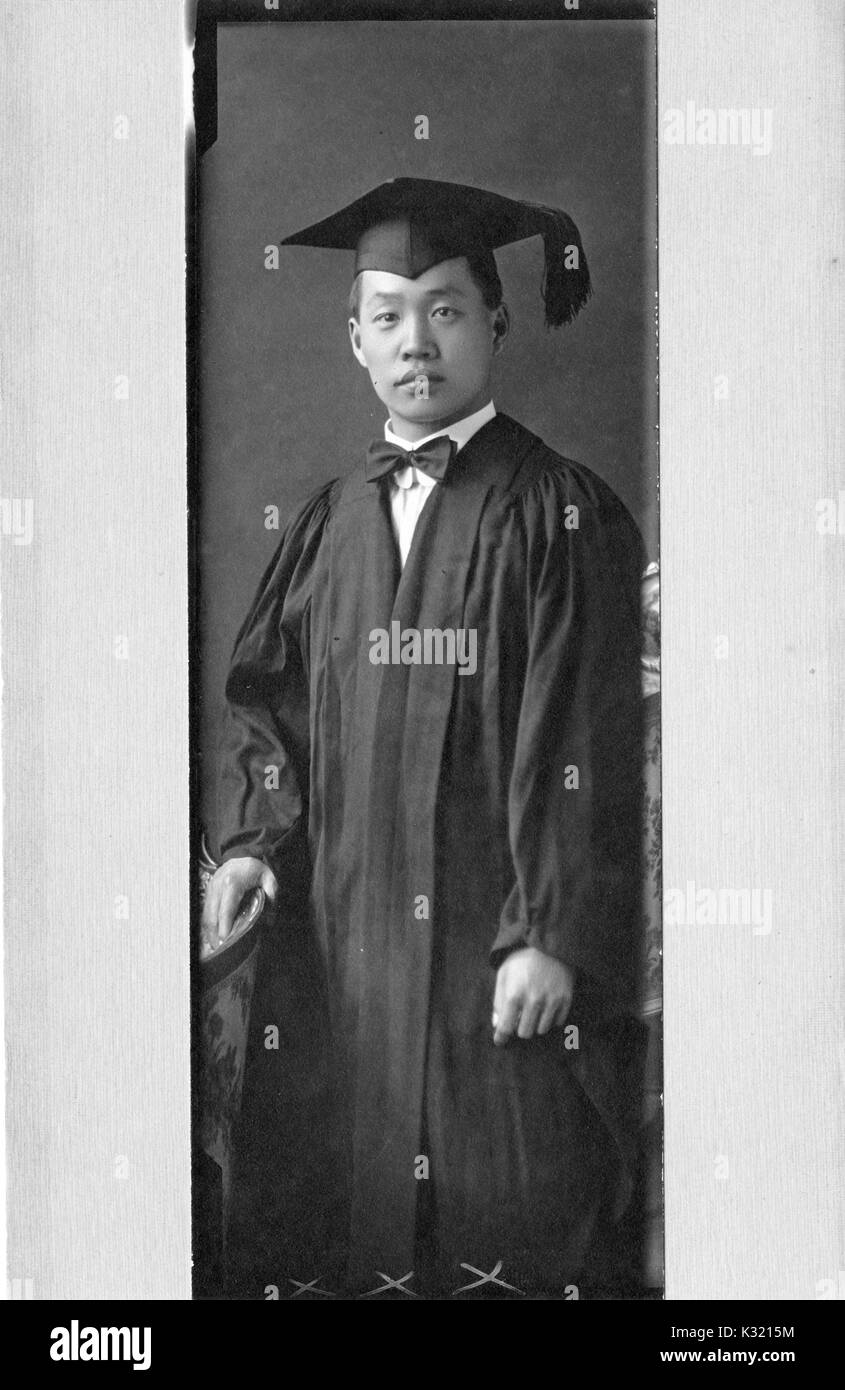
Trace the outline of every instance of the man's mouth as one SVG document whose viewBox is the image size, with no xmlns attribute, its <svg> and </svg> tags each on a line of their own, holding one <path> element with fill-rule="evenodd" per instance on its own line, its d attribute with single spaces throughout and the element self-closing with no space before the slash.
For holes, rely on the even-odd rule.
<svg viewBox="0 0 845 1390">
<path fill-rule="evenodd" d="M 440 375 L 418 370 L 412 372 L 408 372 L 395 383 L 398 386 L 406 385 L 415 383 L 419 381 L 425 381 L 429 383 L 440 383 L 445 379 Z"/>
</svg>

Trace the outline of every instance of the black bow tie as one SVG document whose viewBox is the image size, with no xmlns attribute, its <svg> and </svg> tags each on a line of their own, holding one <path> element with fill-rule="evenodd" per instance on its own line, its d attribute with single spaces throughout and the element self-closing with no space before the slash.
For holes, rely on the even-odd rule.
<svg viewBox="0 0 845 1390">
<path fill-rule="evenodd" d="M 436 480 L 443 481 L 457 450 L 456 441 L 444 434 L 425 442 L 417 449 L 408 451 L 383 439 L 375 440 L 367 450 L 366 473 L 368 481 L 375 481 L 397 469 L 412 465 Z"/>
</svg>

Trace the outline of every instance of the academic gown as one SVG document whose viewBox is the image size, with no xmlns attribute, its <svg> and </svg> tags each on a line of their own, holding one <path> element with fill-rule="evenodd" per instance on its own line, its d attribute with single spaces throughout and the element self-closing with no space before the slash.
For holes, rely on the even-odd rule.
<svg viewBox="0 0 845 1390">
<path fill-rule="evenodd" d="M 535 1296 L 584 1278 L 597 1221 L 619 1219 L 632 1195 L 641 1037 L 632 1012 L 639 931 L 641 762 L 639 584 L 644 562 L 638 528 L 611 489 L 586 468 L 561 457 L 520 424 L 499 413 L 463 446 L 422 510 L 404 570 L 392 531 L 387 480 L 368 481 L 362 463 L 314 493 L 291 519 L 237 640 L 226 688 L 227 712 L 221 754 L 219 837 L 222 858 L 250 855 L 268 862 L 282 882 L 301 871 L 301 847 L 307 842 L 310 901 L 330 1019 L 332 1064 L 348 1188 L 344 1219 L 349 1291 L 361 1293 L 414 1269 L 447 1296 L 502 1260 L 498 1279 Z M 514 947 L 534 945 L 576 970 L 569 1028 L 495 1048 L 490 1024 L 496 967 Z M 453 664 L 374 664 L 371 634 L 398 621 L 402 629 L 475 629 L 478 669 L 471 675 Z"/>
</svg>

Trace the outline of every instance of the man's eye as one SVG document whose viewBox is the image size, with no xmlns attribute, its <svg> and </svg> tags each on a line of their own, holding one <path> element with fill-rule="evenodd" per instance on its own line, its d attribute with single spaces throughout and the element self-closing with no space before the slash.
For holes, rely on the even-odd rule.
<svg viewBox="0 0 845 1390">
<path fill-rule="evenodd" d="M 441 315 L 446 318 L 456 316 L 456 310 L 450 306 L 440 306 L 434 310 L 434 315 Z"/>
<path fill-rule="evenodd" d="M 374 322 L 379 323 L 383 323 L 389 321 L 394 321 L 399 317 L 394 311 L 385 311 L 375 317 Z"/>
</svg>

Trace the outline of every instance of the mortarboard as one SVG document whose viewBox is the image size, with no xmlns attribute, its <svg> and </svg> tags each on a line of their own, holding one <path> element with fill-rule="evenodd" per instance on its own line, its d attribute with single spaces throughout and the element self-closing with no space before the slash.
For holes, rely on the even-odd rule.
<svg viewBox="0 0 845 1390">
<path fill-rule="evenodd" d="M 510 198 L 471 186 L 418 178 L 396 178 L 380 185 L 334 214 L 284 239 L 282 244 L 356 251 L 355 274 L 367 269 L 391 272 L 412 279 L 446 259 L 489 251 L 534 235 L 543 236 L 546 270 L 542 290 L 548 327 L 570 323 L 591 293 L 589 272 L 578 228 L 568 214 L 556 208 Z"/>
</svg>

